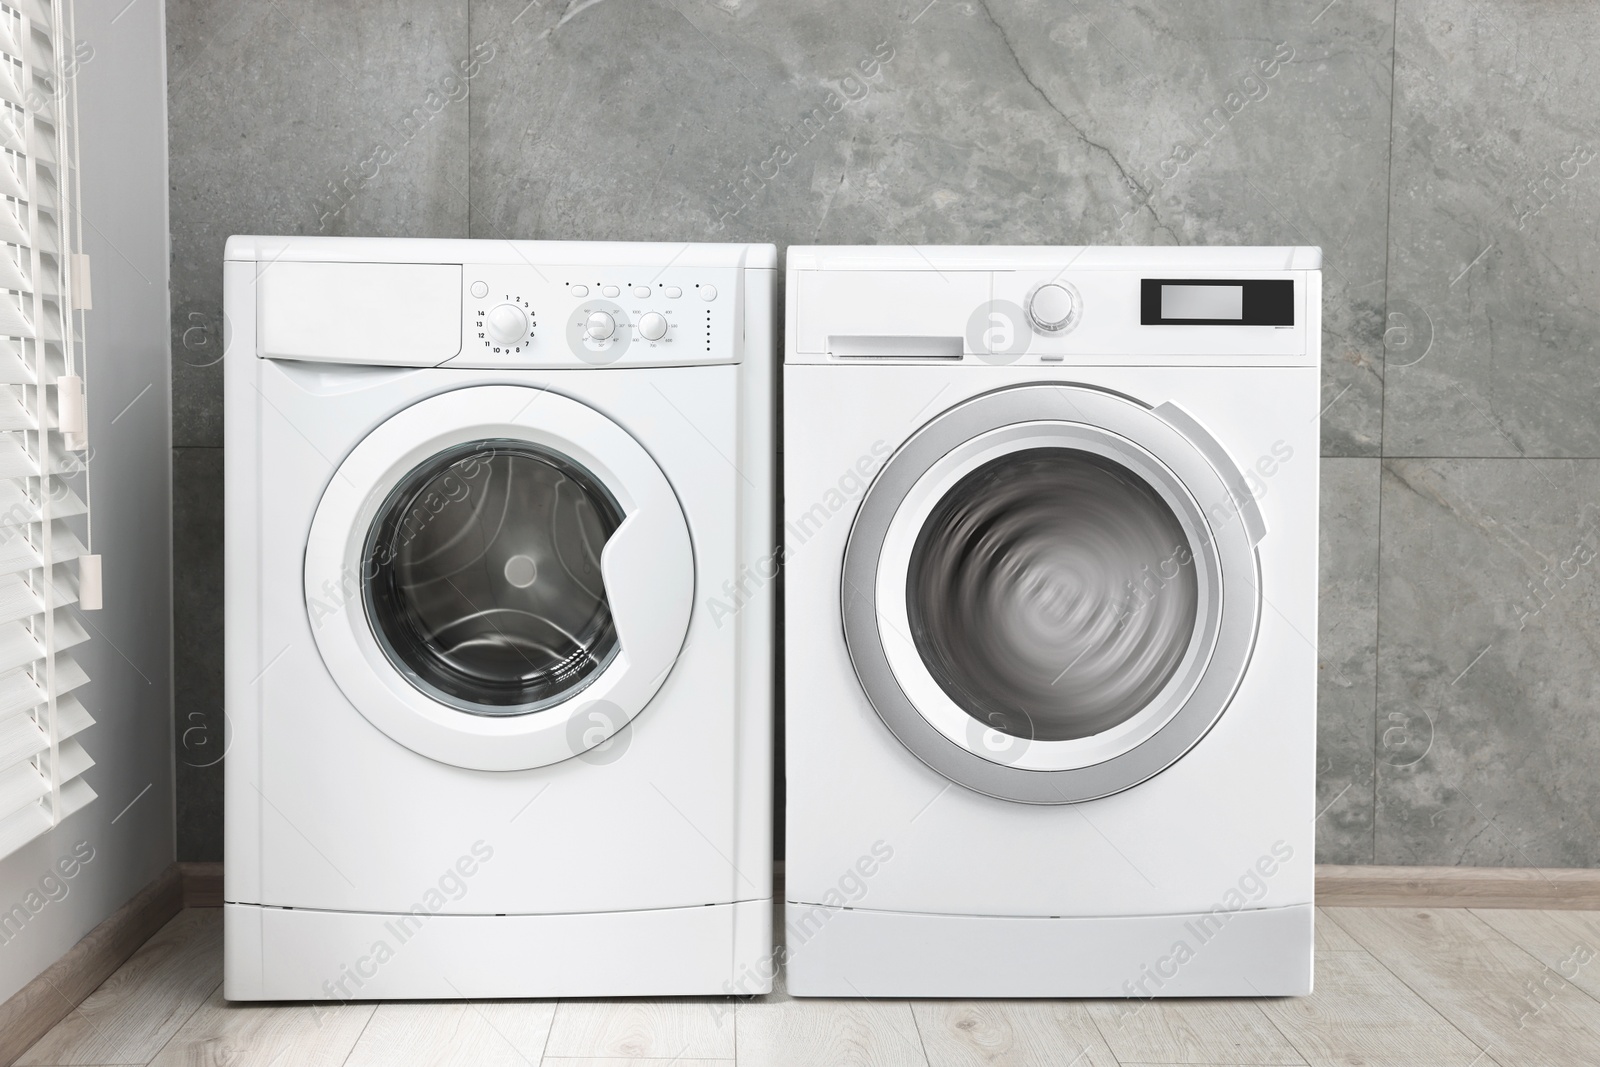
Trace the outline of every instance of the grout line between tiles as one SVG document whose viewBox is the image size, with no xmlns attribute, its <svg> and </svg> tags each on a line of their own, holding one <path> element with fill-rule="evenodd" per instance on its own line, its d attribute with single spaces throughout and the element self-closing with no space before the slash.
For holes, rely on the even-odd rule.
<svg viewBox="0 0 1600 1067">
<path fill-rule="evenodd" d="M 1375 558 L 1373 660 L 1374 672 L 1372 694 L 1372 761 L 1370 779 L 1371 804 L 1369 824 L 1370 844 L 1368 863 L 1377 864 L 1376 842 L 1379 813 L 1379 748 L 1382 736 L 1379 718 L 1382 699 L 1383 658 L 1382 653 L 1382 603 L 1384 550 L 1383 539 L 1383 506 L 1385 469 L 1388 461 L 1380 456 L 1377 463 L 1377 471 L 1374 554 Z"/>
<path fill-rule="evenodd" d="M 1374 597 L 1374 674 L 1372 715 L 1373 735 L 1372 750 L 1370 840 L 1369 862 L 1376 863 L 1377 826 L 1379 814 L 1379 711 L 1381 698 L 1382 660 L 1382 575 L 1383 543 L 1382 526 L 1383 474 L 1386 458 L 1386 399 L 1388 379 L 1387 348 L 1382 346 L 1383 372 L 1380 381 L 1380 403 L 1378 437 L 1378 495 L 1376 515 L 1376 542 L 1377 569 Z M 1381 343 L 1387 330 L 1392 278 L 1393 219 L 1396 91 L 1398 63 L 1398 20 L 1400 0 L 1392 0 L 1391 27 L 1391 74 L 1385 212 L 1384 298 Z"/>
<path fill-rule="evenodd" d="M 1391 67 L 1390 110 L 1388 130 L 1385 225 L 1384 299 L 1383 316 L 1380 324 L 1386 335 L 1392 280 L 1392 250 L 1393 246 L 1392 223 L 1394 196 L 1393 169 L 1395 149 L 1395 104 L 1398 63 L 1398 19 L 1400 0 L 1392 0 L 1391 27 Z M 1383 350 L 1383 374 L 1380 379 L 1380 418 L 1378 438 L 1378 459 L 1388 458 L 1385 448 L 1386 394 L 1388 372 L 1386 346 Z"/>
</svg>

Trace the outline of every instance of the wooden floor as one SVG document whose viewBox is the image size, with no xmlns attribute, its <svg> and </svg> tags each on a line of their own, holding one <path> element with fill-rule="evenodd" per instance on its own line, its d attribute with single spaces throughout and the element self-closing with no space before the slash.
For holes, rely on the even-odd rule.
<svg viewBox="0 0 1600 1067">
<path fill-rule="evenodd" d="M 470 1067 L 607 1067 L 620 1064 L 830 1067 L 834 1065 L 1058 1065 L 1062 1067 L 1160 1067 L 1177 1064 L 1402 1067 L 1586 1067 L 1600 1063 L 1600 912 L 1336 908 L 1319 911 L 1316 994 L 1304 999 L 1122 1002 L 1086 1001 L 797 1001 L 781 993 L 740 1003 L 722 999 L 356 1004 L 318 1010 L 305 1006 L 231 1006 L 221 999 L 221 910 L 185 910 L 17 1062 L 32 1065 L 109 1064 L 394 1067 L 449 1064 Z"/>
</svg>

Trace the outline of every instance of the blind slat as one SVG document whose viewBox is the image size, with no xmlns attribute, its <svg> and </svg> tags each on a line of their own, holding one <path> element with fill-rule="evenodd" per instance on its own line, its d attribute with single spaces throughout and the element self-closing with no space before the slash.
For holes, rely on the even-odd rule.
<svg viewBox="0 0 1600 1067">
<path fill-rule="evenodd" d="M 14 574 L 25 570 L 41 568 L 42 564 L 39 551 L 24 538 L 0 539 L 0 575 Z M 52 536 L 52 562 L 59 564 L 72 560 L 86 553 L 84 546 L 64 523 L 55 523 L 56 529 Z M 69 585 L 74 591 L 77 585 L 70 575 L 59 573 L 53 581 L 59 591 Z M 58 603 L 65 602 L 58 595 Z"/>
<path fill-rule="evenodd" d="M 23 667 L 44 657 L 45 649 L 38 638 L 24 620 L 7 620 L 0 624 L 0 673 Z"/>
<path fill-rule="evenodd" d="M 58 809 L 59 817 L 63 819 L 75 813 L 98 797 L 96 793 L 81 777 L 62 784 Z"/>
<path fill-rule="evenodd" d="M 28 195 L 25 187 L 15 171 L 12 159 L 0 159 L 0 194 L 18 200 L 26 200 Z"/>
<path fill-rule="evenodd" d="M 36 336 L 36 332 L 19 305 L 17 298 L 8 294 L 0 294 L 0 335 L 22 338 L 32 338 Z"/>
<path fill-rule="evenodd" d="M 12 351 L 8 351 L 9 345 L 13 343 L 11 339 L 0 337 L 0 385 L 9 384 L 31 384 L 36 380 L 32 370 L 22 358 Z M 0 475 L 0 477 L 9 477 L 13 475 Z"/>
<path fill-rule="evenodd" d="M 47 701 L 48 697 L 30 672 L 21 668 L 0 676 L 0 718 L 27 712 Z"/>
<path fill-rule="evenodd" d="M 58 777 L 63 781 L 76 778 L 95 765 L 92 758 L 77 740 L 66 740 L 58 745 L 59 756 L 57 761 Z"/>
<path fill-rule="evenodd" d="M 49 830 L 52 824 L 50 815 L 36 802 L 0 821 L 0 856 L 7 855 Z"/>
<path fill-rule="evenodd" d="M 41 518 L 41 505 L 35 502 L 21 482 L 6 482 L 0 479 L 0 537 L 15 536 L 9 529 L 39 522 Z M 50 509 L 53 517 L 68 518 L 86 513 L 87 506 L 65 482 L 53 477 L 46 480 L 51 502 Z"/>
<path fill-rule="evenodd" d="M 27 106 L 27 100 L 15 75 L 15 67 L 10 63 L 0 63 L 0 99 L 14 104 L 20 108 Z M 8 31 L 0 27 L 0 35 L 4 35 Z M 0 40 L 0 48 L 4 48 L 4 42 Z"/>
<path fill-rule="evenodd" d="M 42 614 L 44 607 L 42 600 L 22 574 L 13 574 L 0 577 L 0 623 L 10 623 L 20 620 L 24 620 L 36 614 Z"/>
<path fill-rule="evenodd" d="M 49 739 L 30 715 L 17 715 L 0 721 L 0 770 L 8 769 L 49 749 Z"/>
<path fill-rule="evenodd" d="M 19 668 L 44 658 L 45 651 L 35 627 L 29 624 L 34 615 L 0 622 L 0 673 Z M 55 623 L 55 642 L 58 649 L 74 647 L 87 641 L 90 636 L 83 624 L 66 609 L 57 609 Z M 37 614 L 42 615 L 42 605 Z"/>
<path fill-rule="evenodd" d="M 49 780 L 29 761 L 0 772 L 0 819 L 4 819 L 32 804 L 48 794 L 50 787 Z"/>
<path fill-rule="evenodd" d="M 64 739 L 75 735 L 93 725 L 95 721 L 75 695 L 67 695 L 57 702 L 58 738 Z"/>
</svg>

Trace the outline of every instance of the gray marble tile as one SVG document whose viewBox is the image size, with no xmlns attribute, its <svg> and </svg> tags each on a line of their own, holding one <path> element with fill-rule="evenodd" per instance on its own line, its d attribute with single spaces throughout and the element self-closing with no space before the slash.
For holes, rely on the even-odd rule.
<svg viewBox="0 0 1600 1067">
<path fill-rule="evenodd" d="M 1595 713 L 1600 680 L 1600 461 L 1547 459 L 1385 460 L 1381 494 L 1380 619 L 1375 862 L 1392 864 L 1592 867 L 1600 864 L 1600 725 Z"/>
<path fill-rule="evenodd" d="M 1384 444 L 1388 455 L 1516 456 L 1600 456 L 1600 377 L 1594 373 L 1600 329 L 1600 246 L 1593 237 L 1600 220 L 1600 80 L 1594 76 L 1593 41 L 1600 36 L 1600 8 L 1588 4 L 1492 4 L 1466 0 L 1401 0 L 1398 20 L 1390 254 L 1390 310 L 1401 312 L 1432 338 L 1389 362 Z"/>
<path fill-rule="evenodd" d="M 1317 862 L 1341 864 L 1371 863 L 1373 851 L 1374 757 L 1378 606 L 1379 482 L 1381 461 L 1371 458 L 1322 459 L 1318 642 L 1319 646 L 1317 821 Z"/>
<path fill-rule="evenodd" d="M 178 844 L 176 857 L 181 861 L 212 861 L 222 859 L 223 759 L 228 739 L 223 692 L 223 451 L 216 448 L 175 448 L 173 454 L 174 702 Z"/>
<path fill-rule="evenodd" d="M 1392 0 L 1267 4 L 1257 0 L 1183 9 L 1151 3 L 1109 7 L 1001 0 L 986 4 L 881 0 L 795 5 L 762 0 L 633 4 L 579 2 L 527 8 L 523 0 L 472 0 L 473 46 L 486 54 L 471 106 L 472 234 L 481 237 L 692 240 L 757 239 L 780 243 L 1319 243 L 1326 251 L 1325 453 L 1375 456 L 1379 450 Z"/>
<path fill-rule="evenodd" d="M 298 0 L 246 5 L 208 0 L 171 0 L 167 6 L 170 170 L 171 175 L 174 444 L 221 445 L 221 268 L 224 243 L 234 233 L 351 234 L 394 236 L 464 236 L 467 212 L 467 97 L 472 87 L 457 65 L 467 60 L 466 0 L 368 0 L 331 4 Z"/>
</svg>

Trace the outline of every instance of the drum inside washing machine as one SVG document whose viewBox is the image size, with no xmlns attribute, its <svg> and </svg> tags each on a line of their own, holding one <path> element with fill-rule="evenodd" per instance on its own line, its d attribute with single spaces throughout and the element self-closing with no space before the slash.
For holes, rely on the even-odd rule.
<svg viewBox="0 0 1600 1067">
<path fill-rule="evenodd" d="M 379 509 L 363 556 L 372 563 L 363 583 L 365 609 L 388 659 L 414 684 L 443 703 L 477 714 L 528 714 L 571 697 L 600 674 L 620 650 L 600 567 L 603 545 L 624 519 L 621 507 L 600 480 L 570 458 L 526 442 L 502 439 L 469 442 L 431 457 L 399 482 Z"/>
<path fill-rule="evenodd" d="M 968 474 L 948 492 L 922 526 L 908 567 L 907 594 L 912 634 L 924 663 L 945 692 L 973 718 L 1009 735 L 1040 741 L 1062 741 L 1094 736 L 1125 722 L 1146 708 L 1177 671 L 1194 634 L 1199 592 L 1188 537 L 1177 517 L 1153 487 L 1126 468 L 1090 451 L 1042 447 L 1007 453 Z"/>
</svg>

